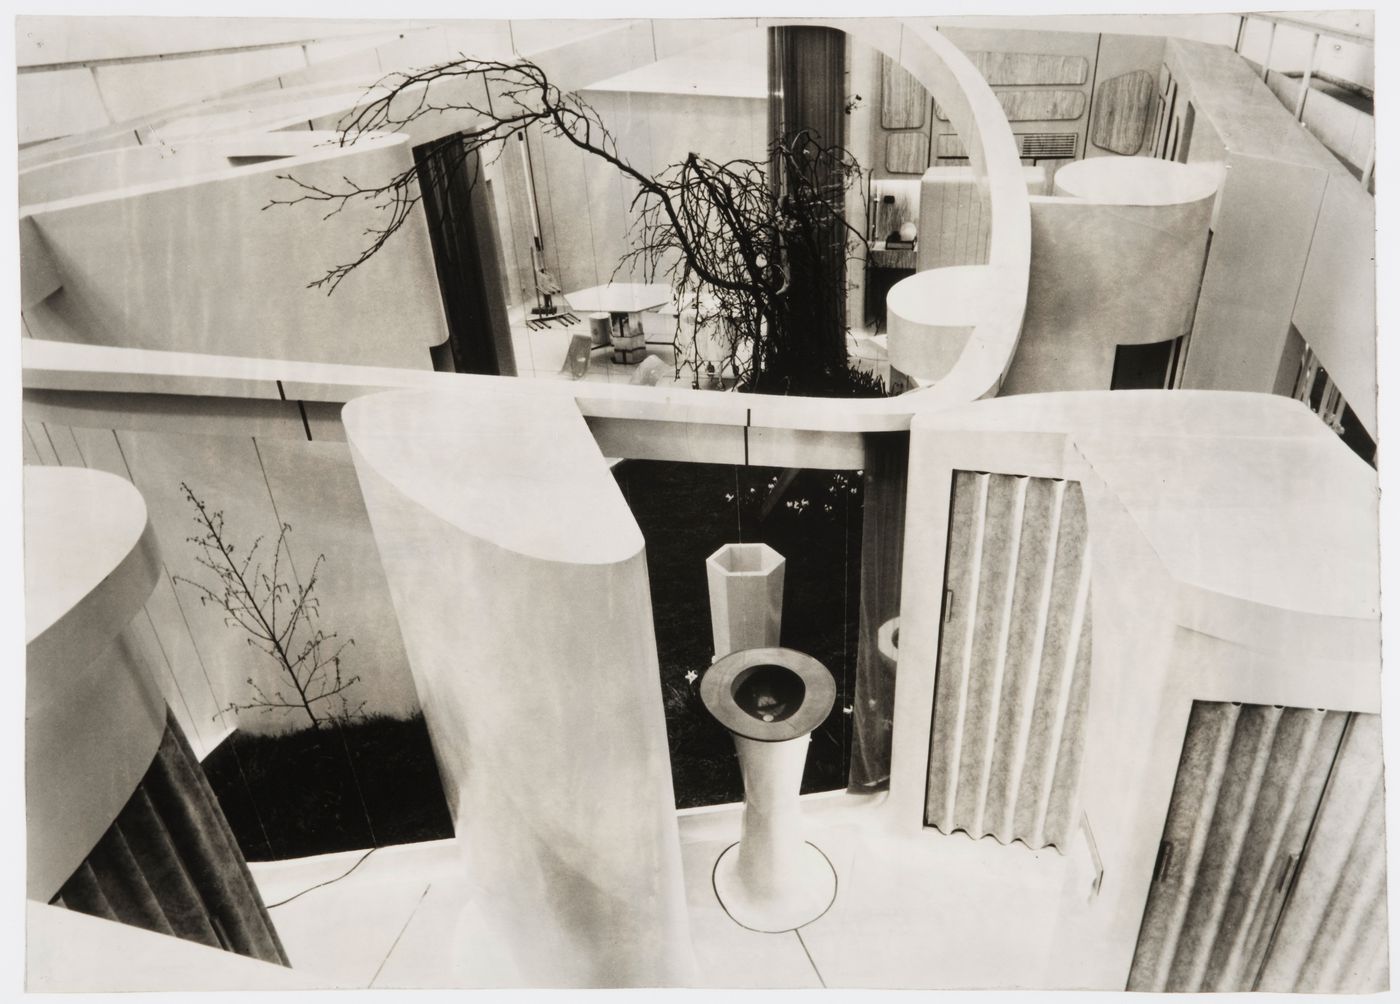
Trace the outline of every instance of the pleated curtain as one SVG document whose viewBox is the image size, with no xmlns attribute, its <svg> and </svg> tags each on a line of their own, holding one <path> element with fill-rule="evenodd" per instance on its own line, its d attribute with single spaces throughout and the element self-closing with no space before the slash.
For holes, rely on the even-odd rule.
<svg viewBox="0 0 1400 1004">
<path fill-rule="evenodd" d="M 1088 701 L 1091 642 L 1088 534 L 1081 486 L 1070 481 L 961 471 L 955 473 L 947 559 L 944 620 L 937 673 L 924 822 L 946 833 L 962 830 L 974 837 L 990 835 L 1004 843 L 1019 839 L 1031 848 L 1066 847 L 1077 822 L 1078 787 Z"/>
<path fill-rule="evenodd" d="M 1332 711 L 1198 701 L 1193 707 L 1128 984 L 1128 990 L 1186 992 L 1365 992 L 1383 989 L 1387 982 L 1383 798 L 1378 717 Z"/>
<path fill-rule="evenodd" d="M 115 821 L 53 899 L 55 905 L 273 963 L 290 964 L 240 850 L 200 766 L 174 717 L 168 714 L 165 734 L 150 767 Z"/>
</svg>

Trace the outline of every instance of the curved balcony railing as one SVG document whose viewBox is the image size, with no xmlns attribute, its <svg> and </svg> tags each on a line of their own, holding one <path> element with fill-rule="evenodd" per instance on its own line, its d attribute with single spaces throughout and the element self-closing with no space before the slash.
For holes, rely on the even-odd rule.
<svg viewBox="0 0 1400 1004">
<path fill-rule="evenodd" d="M 892 399 L 839 400 L 796 397 L 741 396 L 578 385 L 568 388 L 597 429 L 618 417 L 673 423 L 679 413 L 687 421 L 728 428 L 720 437 L 762 450 L 764 431 L 782 440 L 798 430 L 842 434 L 905 430 L 912 413 L 955 405 L 995 394 L 1014 354 L 1026 301 L 1030 254 L 1029 203 L 1017 149 L 1002 108 L 972 63 L 951 42 L 930 28 L 893 21 L 833 20 L 819 22 L 844 30 L 904 65 L 939 101 L 968 150 L 970 163 L 986 191 L 990 217 L 990 258 L 973 307 L 951 306 L 947 298 L 930 295 L 919 276 L 897 297 L 902 312 L 893 338 L 895 361 L 906 358 L 905 347 L 934 336 L 946 312 L 955 309 L 971 329 L 956 362 L 926 390 Z M 149 392 L 221 396 L 275 397 L 342 403 L 363 390 L 418 385 L 431 375 L 387 369 L 370 372 L 328 364 L 322 370 L 267 359 L 239 360 L 174 352 L 131 355 L 123 349 L 45 345 L 26 344 L 26 386 L 36 389 L 112 389 L 138 378 Z M 448 132 L 461 123 L 439 123 Z"/>
</svg>

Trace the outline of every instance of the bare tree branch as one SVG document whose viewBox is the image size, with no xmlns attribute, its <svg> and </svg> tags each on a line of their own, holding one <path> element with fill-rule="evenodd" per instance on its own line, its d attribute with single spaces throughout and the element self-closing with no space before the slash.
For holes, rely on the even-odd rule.
<svg viewBox="0 0 1400 1004">
<path fill-rule="evenodd" d="M 375 254 L 403 227 L 422 198 L 422 189 L 500 156 L 507 141 L 529 131 L 559 138 L 613 166 L 635 190 L 629 203 L 631 245 L 612 275 L 639 271 L 647 281 L 667 280 L 689 310 L 677 316 L 677 365 L 729 369 L 745 389 L 779 392 L 836 393 L 848 377 L 844 331 L 845 264 L 851 246 L 864 246 L 865 226 L 845 218 L 846 193 L 862 185 L 864 174 L 852 154 L 808 132 L 775 138 L 766 163 L 743 159 L 718 162 L 693 153 L 652 176 L 630 164 L 595 109 L 576 94 L 561 91 L 539 66 L 527 60 L 507 62 L 464 57 L 424 69 L 391 73 L 369 89 L 360 103 L 339 122 L 339 141 L 344 147 L 377 133 L 401 131 L 432 115 L 467 113 L 469 126 L 435 155 L 385 181 L 359 184 L 344 176 L 338 186 L 315 184 L 282 174 L 296 191 L 263 207 L 317 204 L 327 220 L 357 202 L 374 208 L 378 222 L 364 230 L 366 244 L 352 260 L 337 265 L 307 285 L 330 292 Z M 702 359 L 688 328 L 716 332 L 723 347 L 720 359 Z M 451 226 L 453 209 L 447 206 L 429 227 Z M 826 343 L 815 362 L 809 360 L 813 341 Z M 794 276 L 804 276 L 801 295 L 794 296 Z M 770 163 L 776 166 L 782 184 L 767 177 Z"/>
<path fill-rule="evenodd" d="M 281 681 L 293 687 L 295 697 L 284 695 L 279 686 L 269 694 L 249 677 L 250 699 L 244 703 L 230 702 L 227 711 L 258 710 L 265 713 L 289 709 L 304 712 L 315 729 L 328 722 L 340 725 L 360 714 L 364 701 L 352 710 L 344 695 L 361 677 L 341 675 L 341 653 L 355 642 L 350 638 L 328 653 L 325 646 L 337 638 L 314 625 L 320 603 L 314 592 L 325 555 L 318 555 L 305 583 L 285 577 L 283 560 L 289 569 L 292 564 L 287 538 L 292 526 L 284 523 L 280 526 L 268 571 L 256 556 L 263 539 L 259 536 L 240 563 L 234 557 L 235 547 L 226 532 L 222 512 L 212 510 L 182 481 L 181 491 L 194 509 L 198 533 L 186 539 L 200 549 L 195 561 L 218 577 L 214 586 L 178 575 L 173 580 L 192 589 L 203 604 L 211 604 L 225 613 L 224 623 L 245 633 L 245 643 L 275 660 Z M 278 622 L 278 604 L 285 608 L 280 626 Z"/>
</svg>

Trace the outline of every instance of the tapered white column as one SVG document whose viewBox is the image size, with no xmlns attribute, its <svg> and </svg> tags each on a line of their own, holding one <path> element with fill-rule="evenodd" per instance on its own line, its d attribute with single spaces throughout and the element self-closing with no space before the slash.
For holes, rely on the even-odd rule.
<svg viewBox="0 0 1400 1004">
<path fill-rule="evenodd" d="M 816 659 L 794 650 L 770 647 L 744 650 L 727 655 L 710 668 L 702 682 L 701 695 L 708 709 L 733 734 L 744 783 L 745 802 L 740 841 L 726 850 L 715 863 L 714 888 L 723 906 L 736 923 L 759 932 L 791 931 L 820 917 L 834 900 L 837 878 L 827 858 L 818 848 L 804 840 L 799 795 L 811 730 L 824 721 L 834 703 L 835 685 L 830 673 Z"/>
<path fill-rule="evenodd" d="M 694 975 L 643 539 L 583 418 L 569 399 L 473 392 L 393 392 L 360 398 L 344 407 L 344 425 L 462 850 L 465 879 L 477 893 L 470 907 L 498 941 L 499 953 L 461 924 L 456 946 L 469 978 L 481 983 L 580 987 L 685 986 Z"/>
</svg>

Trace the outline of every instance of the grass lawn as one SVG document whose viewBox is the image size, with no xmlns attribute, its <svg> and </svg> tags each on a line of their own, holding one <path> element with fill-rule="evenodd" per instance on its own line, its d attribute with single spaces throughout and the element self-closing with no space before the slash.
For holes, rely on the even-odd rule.
<svg viewBox="0 0 1400 1004">
<path fill-rule="evenodd" d="M 741 801 L 743 790 L 732 740 L 703 707 L 698 685 L 713 656 L 705 559 L 726 542 L 765 542 L 786 558 L 781 644 L 814 656 L 833 673 L 838 691 L 831 715 L 813 732 L 802 791 L 836 790 L 846 785 L 850 756 L 852 699 L 857 638 L 862 484 L 856 472 L 804 471 L 631 460 L 614 471 L 645 538 L 674 788 L 679 808 Z M 269 860 L 448 837 L 453 831 L 422 714 L 406 720 L 377 716 L 346 726 L 268 736 L 237 731 L 204 761 L 204 769 L 248 861 Z"/>
<path fill-rule="evenodd" d="M 406 720 L 376 715 L 338 730 L 332 727 L 269 736 L 235 732 L 203 762 L 203 768 L 246 858 L 254 861 L 286 858 L 449 837 L 454 834 L 422 714 Z"/>
</svg>

